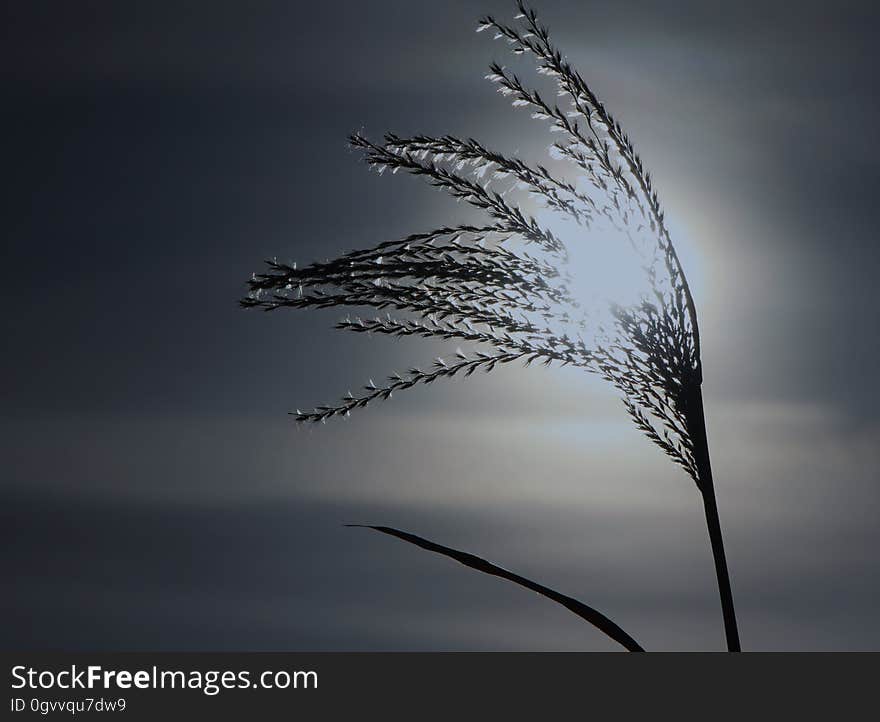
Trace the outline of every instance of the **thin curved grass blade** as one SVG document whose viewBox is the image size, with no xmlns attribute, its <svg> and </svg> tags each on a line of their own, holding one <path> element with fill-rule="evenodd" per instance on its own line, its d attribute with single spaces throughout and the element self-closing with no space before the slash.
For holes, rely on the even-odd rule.
<svg viewBox="0 0 880 722">
<path fill-rule="evenodd" d="M 440 545 L 416 535 L 390 527 L 359 524 L 345 524 L 346 527 L 368 528 L 397 538 L 429 551 L 448 557 L 478 571 L 504 579 L 519 585 L 539 594 L 563 606 L 581 618 L 590 623 L 630 652 L 641 652 L 645 651 L 634 639 L 613 621 L 597 610 L 577 600 L 507 570 L 472 554 Z"/>
</svg>

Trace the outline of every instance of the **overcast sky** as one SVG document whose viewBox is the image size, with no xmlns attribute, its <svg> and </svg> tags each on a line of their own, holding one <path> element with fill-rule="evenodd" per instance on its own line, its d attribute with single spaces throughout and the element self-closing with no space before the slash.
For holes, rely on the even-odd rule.
<svg viewBox="0 0 880 722">
<path fill-rule="evenodd" d="M 17 3 L 2 10 L 4 207 L 3 476 L 0 503 L 4 579 L 2 642 L 6 647 L 85 649 L 610 649 L 614 644 L 547 600 L 385 537 L 339 526 L 345 522 L 387 523 L 490 558 L 600 608 L 649 649 L 719 649 L 724 638 L 699 496 L 693 484 L 632 427 L 612 392 L 577 372 L 519 367 L 410 392 L 340 423 L 298 432 L 286 412 L 337 398 L 349 388 L 433 358 L 435 345 L 340 334 L 331 328 L 340 313 L 246 313 L 235 306 L 247 277 L 272 255 L 306 262 L 462 219 L 463 209 L 412 178 L 377 178 L 345 146 L 348 132 L 455 133 L 528 156 L 553 139 L 497 95 L 482 76 L 506 50 L 473 29 L 482 12 L 512 18 L 513 2 L 329 2 Z M 709 435 L 743 644 L 748 649 L 877 649 L 880 645 L 878 352 L 878 189 L 877 11 L 873 3 L 705 2 L 540 2 L 534 5 L 559 44 L 625 126 L 650 169 L 694 282 L 701 322 Z"/>
</svg>

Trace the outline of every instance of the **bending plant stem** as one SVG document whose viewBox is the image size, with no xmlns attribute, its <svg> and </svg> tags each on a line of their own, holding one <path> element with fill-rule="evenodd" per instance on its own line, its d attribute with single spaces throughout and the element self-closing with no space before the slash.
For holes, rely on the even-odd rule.
<svg viewBox="0 0 880 722">
<path fill-rule="evenodd" d="M 740 652 L 741 649 L 730 580 L 726 559 L 713 481 L 709 454 L 701 389 L 697 388 L 691 415 L 693 439 L 694 438 L 699 479 L 699 489 L 702 495 L 708 532 L 715 565 L 728 649 L 731 652 Z"/>
</svg>

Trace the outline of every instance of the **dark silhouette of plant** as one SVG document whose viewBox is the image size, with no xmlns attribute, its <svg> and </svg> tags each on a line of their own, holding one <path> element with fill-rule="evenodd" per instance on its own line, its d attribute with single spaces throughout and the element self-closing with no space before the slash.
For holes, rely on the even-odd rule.
<svg viewBox="0 0 880 722">
<path fill-rule="evenodd" d="M 487 78 L 516 106 L 530 110 L 532 118 L 547 123 L 557 139 L 548 150 L 559 171 L 504 155 L 472 139 L 419 136 L 404 138 L 388 133 L 380 144 L 356 133 L 349 140 L 377 172 L 408 172 L 485 212 L 484 225 L 451 225 L 302 267 L 270 260 L 267 270 L 250 278 L 250 294 L 240 303 L 247 308 L 323 308 L 346 306 L 401 312 L 403 316 L 347 317 L 336 328 L 362 333 L 425 337 L 477 344 L 477 351 L 436 359 L 429 368 L 414 367 L 377 385 L 371 380 L 357 395 L 350 392 L 337 403 L 295 413 L 300 422 L 324 422 L 414 386 L 494 368 L 515 361 L 576 366 L 600 375 L 616 387 L 631 418 L 640 429 L 692 478 L 702 496 L 716 569 L 729 651 L 740 651 L 737 628 L 716 503 L 704 420 L 699 329 L 693 296 L 669 232 L 651 178 L 625 132 L 581 76 L 551 43 L 546 27 L 520 2 L 515 24 L 507 25 L 490 16 L 481 19 L 477 32 L 490 31 L 515 54 L 532 56 L 539 74 L 553 80 L 563 109 L 495 62 Z M 636 304 L 610 304 L 610 322 L 595 322 L 573 293 L 568 243 L 525 212 L 514 199 L 528 195 L 584 231 L 598 227 L 619 235 L 644 273 L 644 291 Z M 459 553 L 387 527 L 371 527 L 460 560 Z"/>
<path fill-rule="evenodd" d="M 451 558 L 464 565 L 490 575 L 510 581 L 552 600 L 562 605 L 606 634 L 631 652 L 641 652 L 645 651 L 634 639 L 615 623 L 603 614 L 577 600 L 562 594 L 500 567 L 472 554 L 446 547 L 409 533 L 385 526 L 377 526 L 349 524 L 348 527 L 365 527 L 398 538 L 425 549 Z"/>
</svg>

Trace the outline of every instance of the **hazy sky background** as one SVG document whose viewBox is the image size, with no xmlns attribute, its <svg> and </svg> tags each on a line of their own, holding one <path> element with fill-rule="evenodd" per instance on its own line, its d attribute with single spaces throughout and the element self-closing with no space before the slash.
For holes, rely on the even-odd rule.
<svg viewBox="0 0 880 722">
<path fill-rule="evenodd" d="M 512 18 L 512 1 L 422 3 L 384 0 L 370 3 L 190 3 L 36 2 L 8 4 L 2 12 L 4 208 L 3 480 L 0 492 L 3 646 L 30 649 L 474 650 L 615 648 L 602 635 L 547 600 L 383 536 L 340 527 L 343 522 L 387 523 L 490 558 L 602 609 L 649 649 L 719 649 L 724 640 L 700 497 L 690 481 L 632 427 L 610 390 L 579 372 L 517 368 L 410 392 L 337 424 L 298 432 L 286 414 L 436 355 L 431 343 L 344 335 L 331 329 L 340 312 L 247 314 L 235 306 L 245 280 L 266 256 L 312 260 L 461 219 L 465 210 L 413 178 L 376 178 L 344 144 L 348 132 L 457 133 L 529 156 L 552 139 L 539 124 L 512 110 L 482 77 L 491 59 L 507 60 L 504 47 L 473 31 L 482 12 Z M 564 50 L 626 127 L 652 172 L 695 283 L 702 327 L 709 436 L 744 648 L 752 649 L 880 649 L 878 351 L 878 128 L 876 10 L 874 3 L 541 2 L 534 5 Z"/>
</svg>

